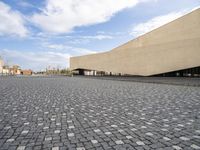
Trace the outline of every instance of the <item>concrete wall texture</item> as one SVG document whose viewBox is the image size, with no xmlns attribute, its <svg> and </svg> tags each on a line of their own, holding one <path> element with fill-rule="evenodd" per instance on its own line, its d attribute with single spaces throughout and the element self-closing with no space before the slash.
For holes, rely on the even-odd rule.
<svg viewBox="0 0 200 150">
<path fill-rule="evenodd" d="M 190 68 L 196 67 L 200 66 L 200 9 L 198 9 L 180 18 L 169 23 L 146 34 L 126 43 L 125 44 L 107 52 L 75 57 L 70 57 L 70 68 L 74 70 L 79 68 L 84 69 L 101 71 L 134 75 L 148 76 L 153 75 L 159 74 Z"/>
</svg>

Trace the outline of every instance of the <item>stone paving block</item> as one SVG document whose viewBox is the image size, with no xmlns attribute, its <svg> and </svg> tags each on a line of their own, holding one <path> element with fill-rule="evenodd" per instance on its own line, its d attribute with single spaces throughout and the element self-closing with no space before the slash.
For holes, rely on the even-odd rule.
<svg viewBox="0 0 200 150">
<path fill-rule="evenodd" d="M 59 147 L 52 147 L 52 150 L 59 150 Z"/>
<path fill-rule="evenodd" d="M 122 140 L 118 140 L 114 142 L 118 145 L 123 144 L 125 143 L 122 141 Z"/>
<path fill-rule="evenodd" d="M 196 87 L 179 86 L 158 84 L 115 81 L 105 81 L 92 79 L 60 77 L 8 77 L 4 78 L 0 77 L 0 137 L 0 149 L 51 149 L 55 148 L 64 149 L 119 149 L 161 149 L 165 150 L 170 149 L 199 149 L 200 129 L 199 125 L 200 119 L 198 115 L 200 111 L 200 89 Z"/>
<path fill-rule="evenodd" d="M 183 149 L 179 146 L 173 145 L 175 146 L 171 146 L 174 148 L 172 149 L 179 150 Z"/>
<path fill-rule="evenodd" d="M 180 137 L 181 140 L 185 141 L 189 141 L 190 139 L 186 137 Z"/>
<path fill-rule="evenodd" d="M 196 149 L 200 149 L 200 146 L 193 144 L 192 143 L 191 148 Z"/>
<path fill-rule="evenodd" d="M 144 142 L 140 141 L 137 141 L 136 144 L 140 146 L 145 145 Z"/>
<path fill-rule="evenodd" d="M 19 146 L 18 145 L 17 150 L 25 150 L 26 147 L 24 146 Z"/>
<path fill-rule="evenodd" d="M 76 150 L 85 150 L 85 148 L 83 147 L 77 147 Z"/>
</svg>

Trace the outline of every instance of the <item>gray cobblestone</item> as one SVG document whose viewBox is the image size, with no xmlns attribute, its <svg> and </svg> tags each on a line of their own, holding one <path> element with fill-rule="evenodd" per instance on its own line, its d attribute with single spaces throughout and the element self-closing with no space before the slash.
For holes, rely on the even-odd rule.
<svg viewBox="0 0 200 150">
<path fill-rule="evenodd" d="M 124 81 L 101 80 L 81 78 L 57 77 L 0 77 L 0 149 L 21 150 L 33 149 L 37 150 L 42 149 L 49 149 L 61 150 L 68 149 L 72 150 L 81 149 L 121 149 L 142 149 L 146 150 L 151 149 L 161 149 L 165 150 L 170 149 L 199 149 L 200 137 L 200 91 L 199 87 L 187 86 L 181 86 L 145 83 L 123 82 Z"/>
</svg>

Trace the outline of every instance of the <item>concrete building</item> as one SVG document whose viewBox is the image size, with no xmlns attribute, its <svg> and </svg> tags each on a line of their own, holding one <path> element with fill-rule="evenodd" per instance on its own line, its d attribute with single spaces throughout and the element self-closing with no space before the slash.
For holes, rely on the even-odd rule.
<svg viewBox="0 0 200 150">
<path fill-rule="evenodd" d="M 103 72 L 103 74 L 116 74 L 127 75 L 150 76 L 158 75 L 163 76 L 200 76 L 200 8 L 161 27 L 154 30 L 146 34 L 126 43 L 110 51 L 101 53 L 88 55 L 84 56 L 74 57 L 70 58 L 70 68 L 73 70 L 77 70 L 79 74 L 91 74 L 95 75 L 98 72 Z"/>
<path fill-rule="evenodd" d="M 21 70 L 21 75 L 29 76 L 33 74 L 33 71 L 29 69 L 30 70 Z"/>
<path fill-rule="evenodd" d="M 11 69 L 13 75 L 20 75 L 21 73 L 21 71 L 20 66 L 16 65 L 14 65 Z"/>
</svg>

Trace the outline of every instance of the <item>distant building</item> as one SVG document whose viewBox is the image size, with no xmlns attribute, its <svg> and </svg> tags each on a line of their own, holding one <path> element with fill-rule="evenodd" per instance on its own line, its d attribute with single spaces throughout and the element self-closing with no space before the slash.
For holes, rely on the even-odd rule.
<svg viewBox="0 0 200 150">
<path fill-rule="evenodd" d="M 20 75 L 21 74 L 20 67 L 17 65 L 13 65 L 15 66 L 11 67 L 7 65 L 5 65 L 3 60 L 0 56 L 0 75 Z"/>
<path fill-rule="evenodd" d="M 0 74 L 4 73 L 3 72 L 4 61 L 3 61 L 1 57 L 0 58 Z"/>
<path fill-rule="evenodd" d="M 16 65 L 15 65 L 11 68 L 10 69 L 12 73 L 10 74 L 16 75 L 20 75 L 21 73 L 21 71 L 20 66 Z"/>
<path fill-rule="evenodd" d="M 32 70 L 28 69 L 30 70 L 21 70 L 21 75 L 25 75 L 29 76 L 33 74 Z"/>
<path fill-rule="evenodd" d="M 10 70 L 9 66 L 5 65 L 3 67 L 2 74 L 5 75 L 10 75 Z"/>
</svg>

